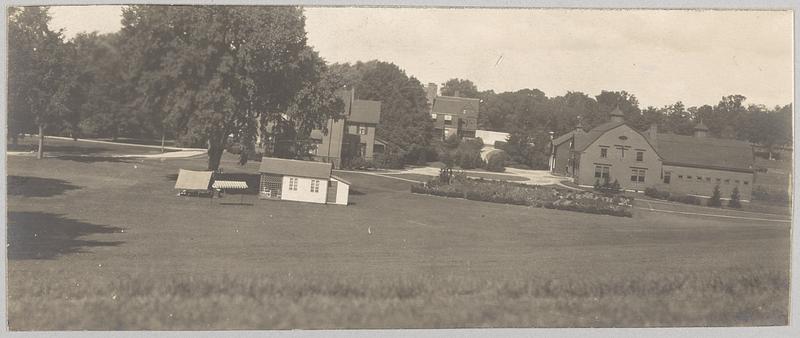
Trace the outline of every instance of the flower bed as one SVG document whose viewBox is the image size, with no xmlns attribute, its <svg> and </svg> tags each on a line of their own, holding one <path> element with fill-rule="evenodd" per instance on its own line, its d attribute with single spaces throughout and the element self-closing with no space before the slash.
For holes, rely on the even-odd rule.
<svg viewBox="0 0 800 338">
<path fill-rule="evenodd" d="M 426 183 L 412 185 L 411 192 L 417 193 L 448 197 L 461 198 L 472 200 L 506 204 L 521 205 L 608 215 L 631 217 L 632 215 L 630 210 L 633 199 L 625 196 L 608 196 L 593 192 L 579 191 L 509 182 L 461 178 L 452 180 L 448 183 L 435 178 Z"/>
</svg>

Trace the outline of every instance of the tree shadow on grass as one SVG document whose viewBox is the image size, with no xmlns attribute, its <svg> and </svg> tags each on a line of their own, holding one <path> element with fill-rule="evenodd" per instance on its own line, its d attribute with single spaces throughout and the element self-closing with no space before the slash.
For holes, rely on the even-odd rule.
<svg viewBox="0 0 800 338">
<path fill-rule="evenodd" d="M 81 187 L 71 184 L 67 181 L 56 179 L 45 178 L 25 176 L 8 175 L 7 179 L 8 189 L 8 196 L 38 197 L 50 197 L 62 194 L 70 190 L 82 189 Z"/>
<path fill-rule="evenodd" d="M 83 236 L 101 233 L 119 233 L 124 228 L 92 224 L 66 218 L 61 215 L 41 212 L 8 212 L 7 244 L 8 258 L 14 260 L 41 259 L 53 259 L 62 255 L 85 252 L 85 248 L 104 246 L 116 246 L 125 242 L 119 241 L 100 241 L 79 239 Z"/>
</svg>

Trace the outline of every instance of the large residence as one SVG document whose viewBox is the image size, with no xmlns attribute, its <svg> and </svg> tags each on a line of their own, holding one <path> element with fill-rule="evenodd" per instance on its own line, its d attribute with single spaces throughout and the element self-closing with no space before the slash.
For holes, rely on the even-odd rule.
<svg viewBox="0 0 800 338">
<path fill-rule="evenodd" d="M 623 114 L 617 107 L 611 114 L 611 121 L 585 132 L 580 123 L 575 130 L 554 139 L 551 172 L 572 177 L 575 183 L 582 186 L 592 186 L 598 181 L 602 183 L 617 180 L 625 190 L 641 191 L 650 186 L 660 190 L 709 198 L 715 186 L 719 185 L 722 198 L 729 197 L 734 187 L 738 187 L 742 200 L 749 201 L 754 179 L 754 157 L 751 145 L 743 141 L 715 138 L 708 136 L 708 129 L 702 122 L 697 125 L 693 136 L 659 133 L 655 125 L 644 132 L 639 132 L 625 123 Z"/>
<path fill-rule="evenodd" d="M 380 120 L 381 102 L 355 99 L 354 89 L 340 91 L 336 94 L 345 102 L 344 118 L 336 120 L 331 119 L 326 122 L 327 133 L 320 130 L 313 130 L 310 137 L 315 143 L 315 147 L 311 153 L 315 160 L 332 163 L 336 167 L 340 167 L 342 159 L 349 156 L 359 156 L 367 160 L 371 160 L 376 152 L 382 152 L 383 144 L 375 138 L 376 127 Z"/>
<path fill-rule="evenodd" d="M 427 88 L 428 101 L 431 105 L 430 115 L 433 122 L 436 135 L 440 135 L 442 139 L 446 138 L 454 134 L 461 138 L 465 137 L 474 138 L 477 127 L 477 123 L 479 111 L 479 99 L 471 98 L 459 97 L 457 92 L 452 96 L 441 96 L 437 95 L 436 85 L 431 83 Z"/>
</svg>

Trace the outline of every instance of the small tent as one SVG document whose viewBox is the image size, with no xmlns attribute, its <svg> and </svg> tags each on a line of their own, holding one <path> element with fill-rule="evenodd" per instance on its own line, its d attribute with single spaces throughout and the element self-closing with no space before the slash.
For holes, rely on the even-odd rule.
<svg viewBox="0 0 800 338">
<path fill-rule="evenodd" d="M 196 171 L 179 169 L 178 177 L 174 188 L 182 190 L 182 192 L 206 192 L 211 188 L 213 171 Z"/>
</svg>

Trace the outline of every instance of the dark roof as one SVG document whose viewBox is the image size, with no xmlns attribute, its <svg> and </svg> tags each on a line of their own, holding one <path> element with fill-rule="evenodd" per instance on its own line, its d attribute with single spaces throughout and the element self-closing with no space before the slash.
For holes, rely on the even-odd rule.
<svg viewBox="0 0 800 338">
<path fill-rule="evenodd" d="M 348 185 L 353 185 L 348 181 L 343 179 L 339 176 L 333 175 L 331 175 L 331 179 L 332 178 L 338 181 L 339 181 Z"/>
<path fill-rule="evenodd" d="M 263 173 L 313 178 L 330 179 L 332 167 L 331 163 L 318 162 L 297 160 L 265 157 L 261 161 L 259 172 Z"/>
<path fill-rule="evenodd" d="M 454 97 L 448 96 L 438 96 L 433 100 L 432 111 L 433 113 L 456 114 L 467 114 L 478 114 L 480 100 L 473 98 Z"/>
<path fill-rule="evenodd" d="M 349 121 L 360 123 L 367 123 L 376 124 L 380 121 L 381 105 L 381 101 L 359 100 L 354 100 L 350 108 L 350 113 L 347 119 Z"/>
<path fill-rule="evenodd" d="M 658 152 L 661 156 L 664 164 L 728 170 L 751 171 L 754 160 L 751 145 L 746 142 L 736 140 L 689 136 L 670 134 L 658 134 L 655 144 Z"/>
</svg>

